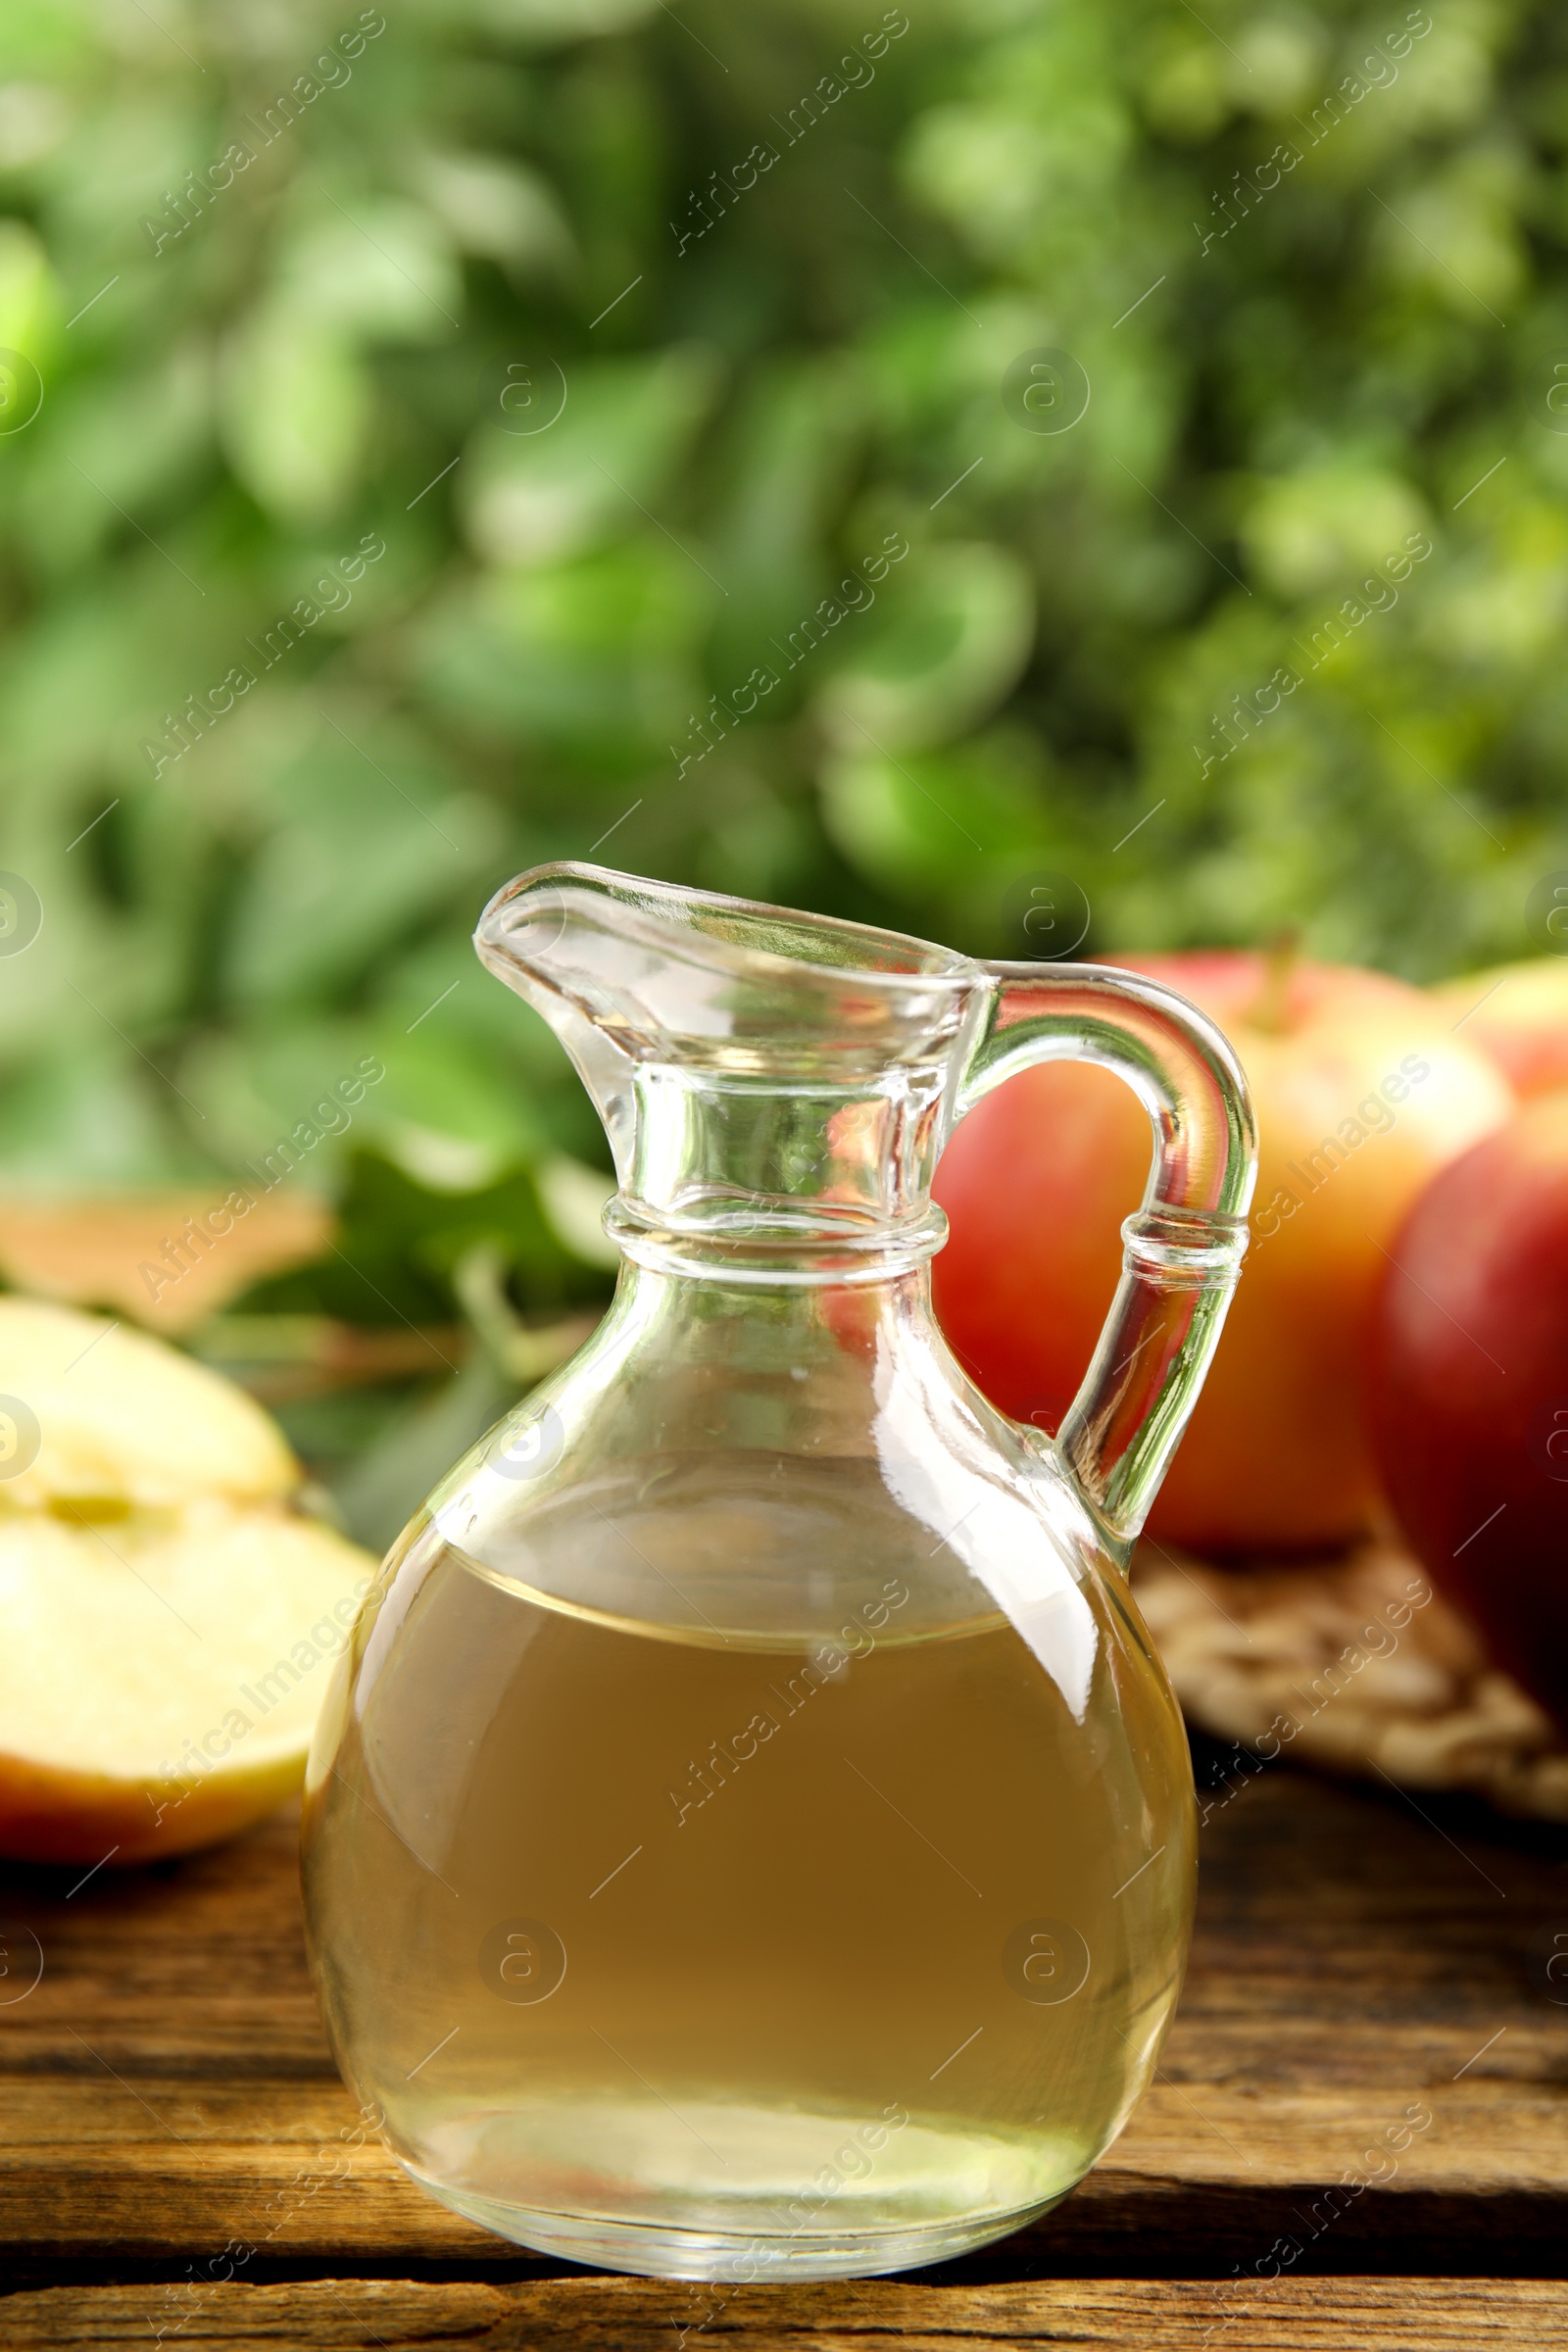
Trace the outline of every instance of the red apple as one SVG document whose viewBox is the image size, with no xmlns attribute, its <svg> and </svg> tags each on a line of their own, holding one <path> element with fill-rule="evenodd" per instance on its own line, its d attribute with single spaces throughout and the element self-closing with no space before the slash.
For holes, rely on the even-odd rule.
<svg viewBox="0 0 1568 2352">
<path fill-rule="evenodd" d="M 1364 1426 L 1360 1375 L 1370 1306 L 1395 1227 L 1436 1169 L 1507 1117 L 1513 1101 L 1499 1076 L 1416 988 L 1369 971 L 1216 951 L 1111 959 L 1165 982 L 1213 1016 L 1235 1044 L 1252 1088 L 1260 1128 L 1260 1169 L 1249 1260 L 1208 1381 L 1152 1517 L 1152 1531 L 1201 1553 L 1248 1554 L 1329 1545 L 1359 1533 L 1375 1510 L 1378 1493 Z M 1054 1430 L 1079 1383 L 1104 1317 L 1120 1265 L 1119 1222 L 1141 1200 L 1152 1151 L 1148 1118 L 1118 1079 L 1091 1068 L 1056 1064 L 1017 1078 L 981 1102 L 959 1127 L 943 1157 L 935 1189 L 953 1231 L 934 1267 L 936 1307 L 951 1345 L 985 1393 L 1006 1411 Z"/>
<path fill-rule="evenodd" d="M 1373 1322 L 1369 1384 L 1372 1428 L 1383 1480 L 1405 1535 L 1432 1578 L 1478 1623 L 1496 1658 L 1568 1728 L 1568 1096 L 1537 1102 L 1443 1171 L 1418 1200 L 1394 1241 Z"/>
<path fill-rule="evenodd" d="M 1520 1100 L 1568 1086 L 1568 960 L 1549 956 L 1496 967 L 1443 984 L 1430 993 L 1459 1034 L 1486 1053 L 1502 1071 Z"/>
</svg>

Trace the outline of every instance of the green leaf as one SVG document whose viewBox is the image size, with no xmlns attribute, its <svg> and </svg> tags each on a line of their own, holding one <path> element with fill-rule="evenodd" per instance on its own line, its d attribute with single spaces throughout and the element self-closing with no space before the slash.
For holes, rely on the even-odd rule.
<svg viewBox="0 0 1568 2352">
<path fill-rule="evenodd" d="M 1407 481 L 1388 467 L 1354 463 L 1348 453 L 1333 463 L 1257 482 L 1247 497 L 1240 533 L 1252 575 L 1282 597 L 1295 600 L 1346 581 L 1397 554 L 1406 535 L 1419 531 L 1428 517 L 1425 503 Z"/>
<path fill-rule="evenodd" d="M 369 411 L 368 383 L 348 336 L 332 318 L 274 300 L 264 304 L 238 330 L 225 356 L 220 412 L 225 445 L 236 473 L 262 506 L 287 524 L 308 525 L 341 510 L 357 480 Z"/>
<path fill-rule="evenodd" d="M 417 184 L 458 247 L 524 271 L 559 276 L 578 259 L 575 238 L 559 197 L 542 174 L 509 159 L 480 154 L 440 151 L 431 153 L 417 165 Z"/>
<path fill-rule="evenodd" d="M 1042 760 L 1032 746 L 1006 734 L 945 750 L 908 753 L 897 759 L 872 751 L 846 752 L 828 760 L 819 779 L 824 821 L 841 853 L 889 894 L 954 908 L 985 897 L 994 903 L 995 928 L 1001 929 L 1003 896 L 1014 875 L 1063 853 L 1064 829 L 1051 820 Z"/>
<path fill-rule="evenodd" d="M 253 857 L 236 904 L 227 941 L 226 978 L 236 1004 L 250 1008 L 334 994 L 373 973 L 377 959 L 416 923 L 473 891 L 475 877 L 494 857 L 501 829 L 492 809 L 473 796 L 452 794 L 403 741 L 388 741 L 351 710 L 352 736 L 331 726 L 308 749 L 287 759 L 270 780 L 276 823 Z"/>
<path fill-rule="evenodd" d="M 272 1027 L 205 1042 L 185 1060 L 180 1084 L 202 1109 L 204 1141 L 235 1165 L 285 1146 L 282 1164 L 296 1180 L 328 1190 L 339 1180 L 344 1153 L 370 1146 L 435 1192 L 472 1192 L 496 1181 L 506 1170 L 547 1155 L 552 1141 L 518 1085 L 501 1083 L 491 1060 L 470 1043 L 384 1021 L 361 1019 Z"/>
<path fill-rule="evenodd" d="M 57 1054 L 0 1082 L 0 1184 L 21 1193 L 37 1193 L 53 1199 L 115 1189 L 158 1188 L 209 1181 L 213 1163 L 183 1140 L 177 1123 L 163 1107 L 172 1098 L 131 1050 L 106 1033 L 104 1039 L 79 1039 L 69 1057 Z"/>
<path fill-rule="evenodd" d="M 458 0 L 468 21 L 504 35 L 511 35 L 543 44 L 618 32 L 638 24 L 651 13 L 656 0 Z"/>
<path fill-rule="evenodd" d="M 705 699 L 696 663 L 700 629 L 714 600 L 701 574 L 679 550 L 647 537 L 567 563 L 497 573 L 476 588 L 466 588 L 430 616 L 424 676 L 440 705 L 527 739 L 561 745 L 588 757 L 636 758 L 662 752 Z"/>
<path fill-rule="evenodd" d="M 610 1286 L 605 1269 L 584 1264 L 558 1238 L 532 1173 L 518 1168 L 492 1186 L 461 1194 L 425 1185 L 372 1151 L 355 1151 L 339 1207 L 338 1245 L 316 1265 L 260 1285 L 241 1305 L 277 1311 L 324 1312 L 370 1325 L 401 1321 L 438 1324 L 458 1319 L 458 1303 L 451 1278 L 463 1259 L 479 1245 L 492 1245 L 512 1272 L 513 1285 L 526 1312 L 543 1315 L 607 1297 Z"/>
<path fill-rule="evenodd" d="M 1028 657 L 1034 631 L 1034 597 L 1027 569 L 1011 552 L 982 543 L 938 546 L 910 561 L 908 573 L 892 573 L 877 611 L 861 624 L 853 612 L 843 622 L 837 668 L 815 698 L 818 713 L 836 741 L 845 748 L 867 744 L 897 751 L 942 743 L 965 731 L 990 712 L 1016 681 Z"/>
<path fill-rule="evenodd" d="M 345 205 L 328 197 L 329 210 L 305 224 L 278 258 L 277 306 L 342 337 L 362 340 L 422 343 L 445 340 L 457 327 L 463 292 L 449 243 L 427 209 L 408 202 L 350 197 Z"/>
<path fill-rule="evenodd" d="M 0 220 L 0 350 L 19 353 L 38 370 L 46 369 L 53 358 L 63 318 L 59 289 L 44 247 L 28 227 L 16 220 Z M 0 408 L 0 431 L 14 429 L 14 414 Z"/>
<path fill-rule="evenodd" d="M 559 372 L 561 406 L 554 421 L 538 431 L 486 426 L 469 447 L 461 497 L 470 538 L 478 552 L 491 563 L 515 565 L 552 564 L 646 528 L 646 507 L 661 500 L 718 389 L 716 362 L 706 349 L 676 346 L 651 359 L 584 363 Z M 550 381 L 548 368 L 540 368 L 540 384 Z"/>
</svg>

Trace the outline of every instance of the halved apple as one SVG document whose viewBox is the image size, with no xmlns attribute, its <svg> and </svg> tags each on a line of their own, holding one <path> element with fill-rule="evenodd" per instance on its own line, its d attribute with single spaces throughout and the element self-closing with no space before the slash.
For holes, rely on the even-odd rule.
<svg viewBox="0 0 1568 2352">
<path fill-rule="evenodd" d="M 297 1787 L 333 1656 L 341 1649 L 375 1568 L 371 1557 L 294 1507 L 301 1472 L 275 1426 L 243 1391 L 158 1341 L 69 1309 L 0 1298 L 0 1852 L 21 1858 L 117 1867 L 211 1842 L 255 1821 Z"/>
</svg>

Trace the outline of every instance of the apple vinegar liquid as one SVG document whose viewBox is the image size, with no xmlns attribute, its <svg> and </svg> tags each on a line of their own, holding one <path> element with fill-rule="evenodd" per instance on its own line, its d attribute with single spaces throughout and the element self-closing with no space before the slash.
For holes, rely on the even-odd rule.
<svg viewBox="0 0 1568 2352">
<path fill-rule="evenodd" d="M 1167 1692 L 1116 1596 L 1100 1593 L 1096 1680 L 1080 1716 L 1009 1620 L 994 1610 L 932 1623 L 900 1564 L 850 1512 L 819 1528 L 799 1572 L 804 1590 L 854 1596 L 821 1606 L 809 1636 L 712 1620 L 682 1574 L 679 1514 L 664 1500 L 658 1560 L 628 1563 L 679 1623 L 649 1622 L 501 1579 L 424 1527 L 370 1605 L 318 1737 L 305 1838 L 313 1941 L 331 2035 L 351 2082 L 385 2108 L 392 2146 L 422 2185 L 482 2226 L 545 2249 L 694 2278 L 885 2271 L 1002 2234 L 1065 2194 L 1114 2137 L 1148 2080 L 1177 1990 L 1194 1876 L 1190 1765 Z"/>
</svg>

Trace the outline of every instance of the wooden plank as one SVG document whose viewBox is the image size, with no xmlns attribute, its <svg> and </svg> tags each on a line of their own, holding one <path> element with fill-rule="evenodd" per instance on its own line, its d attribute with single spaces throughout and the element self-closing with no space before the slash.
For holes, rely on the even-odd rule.
<svg viewBox="0 0 1568 2352">
<path fill-rule="evenodd" d="M 1121 2140 L 1083 2188 L 1043 2225 L 962 2266 L 967 2278 L 1081 2273 L 1253 2276 L 1279 2236 L 1291 2239 L 1295 2269 L 1561 2272 L 1568 2255 L 1568 2096 L 1560 2058 L 1564 2016 L 1531 1958 L 1533 1938 L 1568 1917 L 1562 1832 L 1518 1832 L 1428 1804 L 1439 1831 L 1400 1800 L 1279 1771 L 1247 1783 L 1205 1831 L 1200 1927 L 1184 2004 L 1154 2086 Z M 379 2147 L 359 2150 L 342 2178 L 321 2179 L 351 2113 L 320 2034 L 303 1954 L 292 1825 L 279 1819 L 224 1849 L 120 1878 L 11 1871 L 0 1887 L 0 1917 L 31 1927 L 45 1953 L 37 1989 L 0 2010 L 0 2262 L 14 2282 L 114 2275 L 248 2241 L 271 2273 L 443 2266 L 470 2275 L 555 2270 L 466 2225 L 417 2191 Z M 1384 2175 L 1327 2217 L 1320 2201 L 1347 2172 Z M 1433 2120 L 1393 2149 L 1412 2106 Z"/>
<path fill-rule="evenodd" d="M 306 2352 L 412 2352 L 412 2348 L 461 2343 L 472 2352 L 676 2352 L 709 2332 L 760 2352 L 862 2352 L 887 2337 L 913 2352 L 950 2352 L 953 2344 L 1053 2343 L 1128 2352 L 1203 2352 L 1222 2340 L 1228 2352 L 1492 2352 L 1507 2346 L 1556 2352 L 1568 2345 L 1568 2319 L 1561 2290 L 1543 2283 L 1388 2278 L 1283 2282 L 1240 2305 L 1208 2284 L 1152 2281 L 1064 2281 L 967 2289 L 867 2283 L 736 2289 L 718 2306 L 706 2294 L 629 2280 L 572 2278 L 530 2284 L 337 2280 L 272 2286 L 216 2285 L 192 2298 L 155 2287 L 57 2288 L 12 2296 L 0 2308 L 7 2345 L 18 2351 L 164 2339 L 192 2352 L 269 2352 L 280 2344 Z"/>
</svg>

